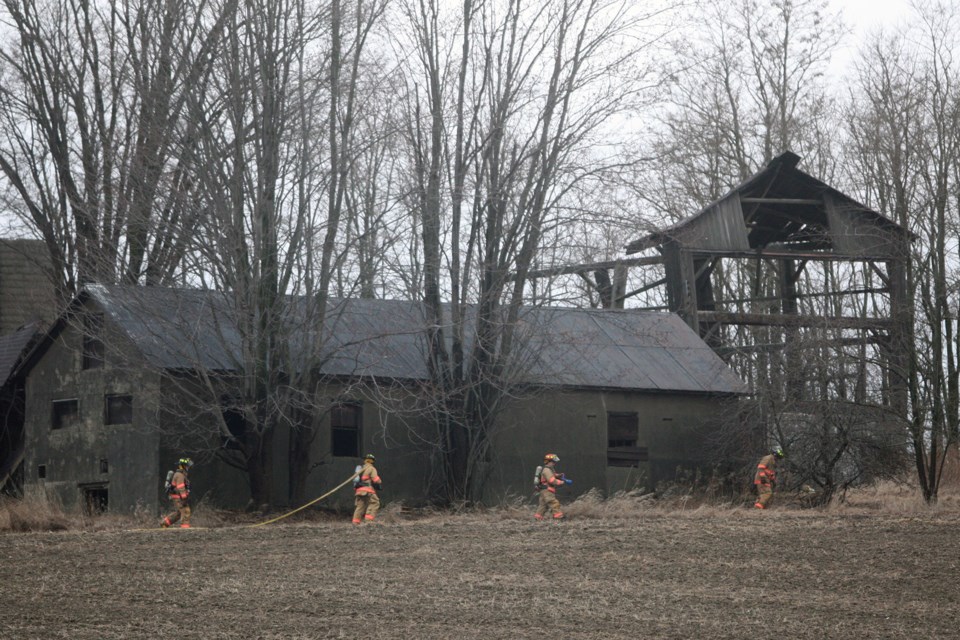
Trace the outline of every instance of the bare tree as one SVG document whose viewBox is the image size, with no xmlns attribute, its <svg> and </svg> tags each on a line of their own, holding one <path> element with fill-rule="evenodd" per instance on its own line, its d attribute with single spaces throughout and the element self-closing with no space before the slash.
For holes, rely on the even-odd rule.
<svg viewBox="0 0 960 640">
<path fill-rule="evenodd" d="M 690 30 L 676 46 L 676 55 L 683 68 L 674 77 L 671 106 L 661 113 L 665 125 L 658 144 L 665 161 L 661 173 L 651 185 L 645 181 L 645 197 L 676 220 L 721 197 L 731 185 L 743 181 L 782 152 L 792 150 L 816 163 L 830 129 L 830 103 L 823 75 L 842 32 L 841 21 L 831 13 L 825 0 L 738 0 L 731 2 L 712 0 L 695 7 L 696 19 L 689 20 Z M 821 171 L 819 175 L 829 179 L 829 172 Z"/>
<path fill-rule="evenodd" d="M 906 280 L 914 337 L 906 344 L 893 346 L 907 354 L 908 370 L 902 373 L 909 383 L 909 428 L 916 469 L 924 499 L 935 503 L 948 447 L 957 442 L 960 419 L 960 372 L 956 296 L 958 288 L 957 247 L 958 200 L 956 196 L 960 166 L 960 86 L 955 58 L 958 48 L 955 31 L 958 16 L 954 7 L 935 2 L 919 5 L 916 21 L 892 34 L 877 34 L 865 52 L 859 68 L 855 94 L 867 100 L 851 100 L 849 122 L 854 148 L 851 159 L 862 179 L 863 193 L 916 235 Z"/>
<path fill-rule="evenodd" d="M 316 404 L 322 379 L 319 373 L 325 337 L 324 326 L 354 152 L 358 80 L 366 39 L 383 10 L 383 2 L 346 4 L 335 1 L 319 14 L 301 0 L 265 0 L 241 6 L 230 24 L 208 88 L 189 104 L 191 117 L 197 124 L 196 165 L 199 197 L 205 208 L 204 225 L 199 229 L 193 277 L 210 288 L 226 293 L 240 345 L 229 368 L 233 397 L 223 398 L 222 377 L 205 370 L 200 372 L 211 408 L 227 404 L 238 424 L 231 428 L 221 419 L 218 430 L 236 446 L 220 451 L 222 458 L 247 472 L 255 505 L 269 504 L 274 486 L 275 433 L 283 425 L 293 433 L 289 452 L 291 499 L 301 499 L 311 465 L 309 449 L 326 406 Z"/>
<path fill-rule="evenodd" d="M 12 25 L 14 37 L 0 48 L 5 78 L 0 87 L 0 169 L 5 180 L 4 200 L 33 234 L 43 239 L 51 256 L 54 282 L 62 296 L 74 294 L 82 283 L 93 281 L 150 284 L 169 282 L 175 275 L 198 222 L 188 149 L 196 131 L 185 113 L 188 95 L 205 81 L 221 35 L 235 7 L 230 1 L 214 7 L 209 2 L 85 2 L 78 0 L 8 0 L 2 5 L 6 24 Z"/>
<path fill-rule="evenodd" d="M 420 226 L 423 261 L 422 298 L 425 304 L 434 413 L 437 423 L 443 498 L 454 500 L 477 500 L 489 469 L 490 441 L 503 402 L 512 392 L 523 344 L 517 331 L 527 272 L 564 222 L 564 204 L 581 184 L 595 178 L 604 167 L 623 160 L 598 157 L 594 145 L 604 127 L 636 105 L 654 79 L 642 55 L 652 36 L 644 31 L 658 10 L 639 10 L 630 3 L 584 0 L 557 0 L 533 6 L 514 1 L 496 2 L 463 1 L 458 12 L 445 12 L 441 2 L 422 0 L 402 5 L 413 45 L 400 51 L 418 63 L 409 66 L 406 138 L 411 160 L 411 214 Z"/>
</svg>

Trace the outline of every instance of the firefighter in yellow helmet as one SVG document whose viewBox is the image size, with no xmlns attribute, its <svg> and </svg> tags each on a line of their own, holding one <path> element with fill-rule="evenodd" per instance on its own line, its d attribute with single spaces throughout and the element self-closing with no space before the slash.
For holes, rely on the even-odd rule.
<svg viewBox="0 0 960 640">
<path fill-rule="evenodd" d="M 380 506 L 380 502 L 377 492 L 381 487 L 381 479 L 377 470 L 374 466 L 375 458 L 373 454 L 368 453 L 364 457 L 363 464 L 357 469 L 357 476 L 354 481 L 355 493 L 355 509 L 352 521 L 354 525 L 365 521 L 373 521 Z"/>
<path fill-rule="evenodd" d="M 759 460 L 754 479 L 754 483 L 759 497 L 753 506 L 758 509 L 765 509 L 769 507 L 773 496 L 773 491 L 777 481 L 776 476 L 776 467 L 778 462 L 783 459 L 785 455 L 781 447 L 777 447 Z"/>
<path fill-rule="evenodd" d="M 165 529 L 180 520 L 180 528 L 190 528 L 191 509 L 189 504 L 190 484 L 188 474 L 190 469 L 194 464 L 191 458 L 185 457 L 178 460 L 178 466 L 169 480 L 167 487 L 167 491 L 175 510 L 164 518 L 161 526 Z"/>
<path fill-rule="evenodd" d="M 572 480 L 565 478 L 563 474 L 558 474 L 555 468 L 560 459 L 556 454 L 549 453 L 545 455 L 543 465 L 538 467 L 535 478 L 536 488 L 539 495 L 539 504 L 534 517 L 539 521 L 543 520 L 548 509 L 552 512 L 553 520 L 561 520 L 564 516 L 560 504 L 556 496 L 556 488 L 567 484 L 572 484 Z"/>
</svg>

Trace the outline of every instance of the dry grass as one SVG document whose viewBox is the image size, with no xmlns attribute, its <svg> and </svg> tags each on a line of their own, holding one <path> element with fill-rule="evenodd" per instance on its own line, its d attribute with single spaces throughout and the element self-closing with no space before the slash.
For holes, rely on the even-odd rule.
<svg viewBox="0 0 960 640">
<path fill-rule="evenodd" d="M 605 499 L 598 490 L 592 490 L 571 501 L 560 495 L 564 511 L 570 520 L 638 520 L 650 514 L 665 514 L 718 517 L 740 517 L 751 511 L 752 494 L 732 499 L 679 491 L 668 497 L 656 498 L 652 493 L 622 492 Z M 905 483 L 884 482 L 849 492 L 844 499 L 820 508 L 805 508 L 802 493 L 781 494 L 776 497 L 775 509 L 813 517 L 820 515 L 891 515 L 960 514 L 960 483 L 949 483 L 941 487 L 939 502 L 928 506 L 915 486 Z M 0 498 L 0 532 L 80 531 L 105 532 L 158 527 L 159 517 L 139 508 L 132 514 L 68 515 L 53 501 Z M 505 496 L 498 506 L 454 509 L 408 508 L 400 501 L 387 502 L 377 520 L 382 524 L 425 523 L 467 520 L 494 522 L 530 520 L 537 500 L 522 496 Z M 225 528 L 258 524 L 284 515 L 284 511 L 252 512 L 217 509 L 204 501 L 194 507 L 194 525 L 206 528 Z M 285 524 L 323 524 L 340 522 L 349 518 L 349 513 L 309 509 L 280 520 Z"/>
<path fill-rule="evenodd" d="M 37 531 L 61 531 L 71 528 L 71 522 L 59 506 L 50 501 L 38 500 L 25 501 L 6 497 L 0 497 L 0 531 L 26 532 Z"/>
</svg>

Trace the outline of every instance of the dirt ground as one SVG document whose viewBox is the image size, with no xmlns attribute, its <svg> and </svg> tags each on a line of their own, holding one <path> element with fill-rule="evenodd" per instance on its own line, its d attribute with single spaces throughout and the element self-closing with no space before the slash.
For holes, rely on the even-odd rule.
<svg viewBox="0 0 960 640">
<path fill-rule="evenodd" d="M 525 511 L 412 518 L 387 513 L 382 522 L 356 527 L 344 520 L 280 523 L 255 528 L 223 525 L 187 530 L 122 530 L 0 534 L 0 638 L 112 639 L 117 638 L 370 638 L 382 639 L 655 638 L 960 638 L 959 515 L 939 513 L 909 515 L 828 513 L 804 510 L 705 509 L 631 514 L 599 513 L 536 525 Z M 198 512 L 195 524 L 204 525 L 204 513 Z"/>
</svg>

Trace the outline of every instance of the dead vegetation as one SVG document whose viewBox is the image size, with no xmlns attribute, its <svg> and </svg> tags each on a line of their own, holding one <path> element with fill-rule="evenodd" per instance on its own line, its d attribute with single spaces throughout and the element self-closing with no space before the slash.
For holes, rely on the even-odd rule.
<svg viewBox="0 0 960 640">
<path fill-rule="evenodd" d="M 605 499 L 598 490 L 591 490 L 572 501 L 564 499 L 564 511 L 571 520 L 639 520 L 651 513 L 679 515 L 691 513 L 721 517 L 737 514 L 752 505 L 752 495 L 744 495 L 731 499 L 680 488 L 669 488 L 659 496 L 653 492 L 625 491 Z M 884 514 L 894 516 L 931 514 L 960 514 L 960 482 L 945 485 L 937 505 L 924 504 L 915 486 L 887 481 L 853 491 L 824 507 L 812 508 L 805 502 L 805 491 L 779 492 L 776 501 L 776 510 L 792 512 L 810 510 L 810 516 Z M 132 515 L 67 515 L 56 503 L 40 500 L 18 500 L 2 497 L 0 501 L 0 532 L 87 531 L 118 531 L 156 528 L 160 519 L 139 509 Z M 524 497 L 514 496 L 502 500 L 499 507 L 444 510 L 432 508 L 409 509 L 401 502 L 386 502 L 378 517 L 381 524 L 424 521 L 437 522 L 447 519 L 467 517 L 491 522 L 529 519 L 534 503 Z M 202 502 L 194 508 L 194 524 L 208 528 L 246 527 L 284 516 L 284 512 L 252 512 L 221 510 Z M 286 524 L 321 524 L 342 522 L 346 513 L 314 508 L 277 521 Z"/>
<path fill-rule="evenodd" d="M 547 636 L 578 639 L 687 638 L 734 639 L 774 635 L 795 640 L 856 637 L 905 639 L 955 637 L 960 611 L 953 580 L 930 580 L 930 575 L 954 575 L 960 566 L 953 553 L 960 514 L 955 495 L 945 496 L 938 508 L 924 508 L 917 493 L 886 485 L 849 496 L 845 504 L 823 509 L 804 509 L 788 504 L 764 513 L 741 502 L 696 502 L 690 498 L 662 499 L 625 494 L 606 501 L 591 493 L 566 504 L 567 522 L 533 523 L 531 502 L 454 513 L 407 510 L 399 503 L 388 504 L 377 524 L 352 526 L 346 514 L 316 513 L 257 528 L 244 527 L 263 514 L 217 512 L 198 504 L 195 530 L 161 530 L 130 518 L 125 529 L 110 517 L 103 526 L 67 518 L 68 531 L 5 534 L 0 596 L 5 616 L 0 638 L 33 639 L 68 636 L 75 640 L 150 637 L 205 638 L 342 638 L 521 639 Z M 3 527 L 13 509 L 4 503 Z"/>
</svg>

